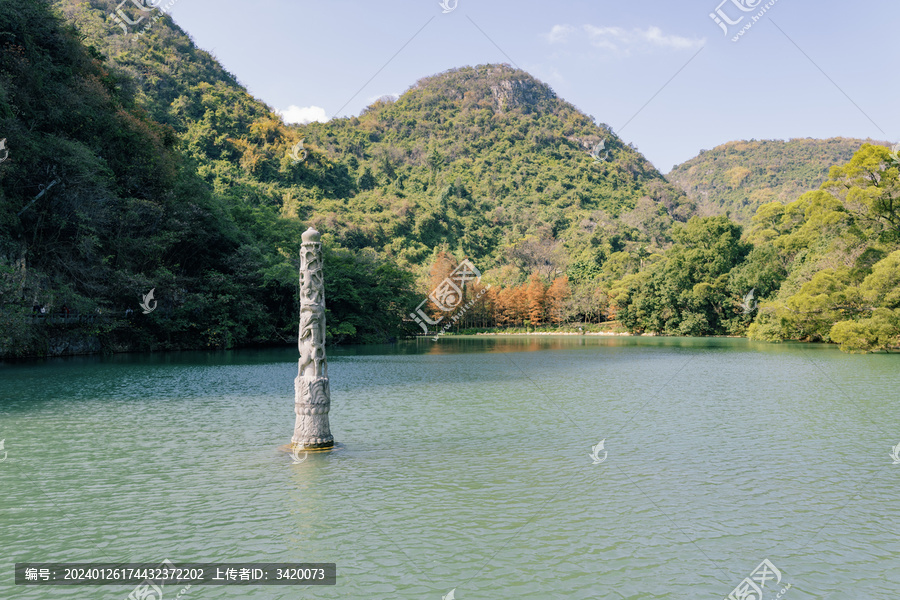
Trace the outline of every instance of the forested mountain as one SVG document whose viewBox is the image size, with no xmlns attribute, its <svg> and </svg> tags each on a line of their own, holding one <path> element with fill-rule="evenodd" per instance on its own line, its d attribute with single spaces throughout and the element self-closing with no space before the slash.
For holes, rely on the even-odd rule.
<svg viewBox="0 0 900 600">
<path fill-rule="evenodd" d="M 330 155 L 339 156 L 358 176 L 356 193 L 344 204 L 325 200 L 313 209 L 313 220 L 338 223 L 361 243 L 384 249 L 403 264 L 420 265 L 438 245 L 475 259 L 487 269 L 510 263 L 510 250 L 529 236 L 551 245 L 562 241 L 567 256 L 597 261 L 595 256 L 586 253 L 600 221 L 630 215 L 630 227 L 617 229 L 630 242 L 663 246 L 671 220 L 690 216 L 682 198 L 643 157 L 612 134 L 606 126 L 598 126 L 528 74 L 499 64 L 459 69 L 421 80 L 395 102 L 379 101 L 358 118 L 308 126 L 304 135 Z M 605 160 L 595 160 L 588 152 L 602 141 Z M 557 266 L 563 272 L 569 261 L 562 260 Z"/>
<path fill-rule="evenodd" d="M 64 305 L 79 316 L 107 314 L 98 331 L 110 348 L 231 346 L 290 338 L 299 232 L 310 224 L 322 230 L 334 267 L 330 328 L 333 339 L 380 340 L 405 331 L 402 317 L 412 305 L 412 272 L 426 291 L 430 268 L 441 251 L 470 257 L 504 284 L 522 284 L 535 270 L 550 278 L 567 272 L 582 289 L 601 275 L 614 278 L 637 269 L 643 259 L 667 246 L 670 223 L 688 218 L 691 206 L 641 155 L 527 74 L 503 65 L 465 67 L 419 81 L 398 100 L 377 102 L 359 116 L 288 128 L 270 108 L 255 99 L 208 54 L 198 49 L 168 16 L 155 9 L 129 15 L 130 26 L 116 16 L 119 3 L 101 0 L 52 2 L 61 20 L 51 15 L 49 1 L 31 0 L 2 7 L 2 130 L 12 157 L 0 167 L 3 208 L 3 318 L 6 324 L 0 346 L 32 352 L 46 342 L 30 324 L 32 308 L 43 307 L 56 314 Z M 120 318 L 153 288 L 161 310 L 123 323 Z M 364 293 L 359 288 L 382 290 L 384 297 Z M 596 159 L 589 153 L 603 142 Z"/>
<path fill-rule="evenodd" d="M 0 3 L 0 262 L 0 356 L 131 349 L 228 347 L 296 339 L 297 248 L 303 223 L 248 204 L 238 195 L 219 193 L 199 174 L 203 166 L 183 150 L 177 129 L 154 120 L 144 95 L 94 46 L 84 47 L 81 34 L 52 13 L 47 1 L 27 0 Z M 400 332 L 401 317 L 412 299 L 412 276 L 377 258 L 329 247 L 332 339 L 385 339 Z M 152 311 L 145 315 L 138 304 L 153 289 Z M 381 295 L 359 294 L 360 289 L 378 289 Z"/>
<path fill-rule="evenodd" d="M 24 0 L 0 4 L 0 348 L 0 355 L 66 353 L 66 340 L 95 340 L 67 351 L 203 348 L 286 342 L 295 338 L 297 257 L 301 231 L 311 225 L 322 231 L 326 249 L 329 341 L 373 342 L 412 333 L 426 322 L 454 323 L 457 328 L 601 323 L 633 332 L 836 341 L 852 352 L 900 347 L 898 157 L 885 147 L 848 140 L 732 143 L 706 153 L 673 171 L 672 178 L 699 198 L 702 212 L 753 219 L 748 230 L 726 216 L 697 216 L 697 206 L 603 124 L 596 124 L 532 76 L 504 64 L 463 67 L 419 80 L 397 99 L 382 98 L 358 116 L 293 127 L 257 100 L 157 8 L 120 20 L 115 2 L 103 0 Z M 485 275 L 454 295 L 446 285 L 466 257 Z M 154 311 L 137 310 L 151 288 L 155 293 Z M 63 318 L 42 318 L 41 307 Z M 444 288 L 425 305 L 426 293 Z"/>
<path fill-rule="evenodd" d="M 173 127 L 181 140 L 183 152 L 197 162 L 199 174 L 219 192 L 258 210 L 298 219 L 314 225 L 348 249 L 371 248 L 423 277 L 438 247 L 473 258 L 485 269 L 507 265 L 515 246 L 528 238 L 559 249 L 556 268 L 561 271 L 579 260 L 587 266 L 601 261 L 618 246 L 663 248 L 671 222 L 688 218 L 692 208 L 644 157 L 526 73 L 501 65 L 467 67 L 420 80 L 398 99 L 377 101 L 360 116 L 288 128 L 272 110 L 252 97 L 206 53 L 196 48 L 182 30 L 163 14 L 138 36 L 142 23 L 126 32 L 109 17 L 117 5 L 113 0 L 57 0 L 56 5 L 103 55 L 114 72 L 128 79 L 151 118 Z M 303 140 L 302 162 L 291 159 L 293 146 Z M 601 161 L 588 154 L 602 140 Z M 625 216 L 621 225 L 610 226 L 610 217 Z"/>
<path fill-rule="evenodd" d="M 675 167 L 666 177 L 696 203 L 700 215 L 725 215 L 746 226 L 760 205 L 772 202 L 789 203 L 805 192 L 816 189 L 825 181 L 832 166 L 847 162 L 864 142 L 877 143 L 870 140 L 844 138 L 818 139 L 805 138 L 788 140 L 734 141 L 701 152 L 698 156 Z"/>
</svg>

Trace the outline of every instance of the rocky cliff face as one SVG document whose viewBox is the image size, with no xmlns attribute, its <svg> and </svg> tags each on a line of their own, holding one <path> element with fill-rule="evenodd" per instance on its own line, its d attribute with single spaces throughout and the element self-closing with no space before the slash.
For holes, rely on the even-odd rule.
<svg viewBox="0 0 900 600">
<path fill-rule="evenodd" d="M 503 112 L 506 108 L 525 107 L 537 105 L 541 100 L 550 99 L 555 97 L 552 91 L 545 85 L 533 80 L 526 80 L 506 79 L 490 87 L 495 108 L 499 112 Z"/>
</svg>

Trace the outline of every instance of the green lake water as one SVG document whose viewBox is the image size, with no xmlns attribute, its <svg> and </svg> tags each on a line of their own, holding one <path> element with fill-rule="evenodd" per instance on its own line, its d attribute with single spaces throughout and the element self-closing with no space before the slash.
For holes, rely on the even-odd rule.
<svg viewBox="0 0 900 600">
<path fill-rule="evenodd" d="M 449 338 L 330 350 L 331 426 L 340 447 L 296 464 L 280 449 L 292 436 L 297 349 L 73 358 L 0 364 L 0 581 L 0 599 L 125 599 L 134 586 L 64 587 L 14 585 L 15 562 L 336 562 L 337 586 L 193 586 L 181 599 L 439 599 L 455 588 L 455 599 L 724 599 L 767 558 L 780 572 L 782 582 L 768 581 L 762 598 L 797 600 L 887 600 L 900 594 L 900 467 L 889 454 L 900 441 L 900 355 L 853 356 L 824 345 L 772 345 L 737 339 L 558 337 Z M 605 462 L 593 464 L 590 449 L 603 439 Z M 178 589 L 167 586 L 165 600 L 175 599 Z"/>
</svg>

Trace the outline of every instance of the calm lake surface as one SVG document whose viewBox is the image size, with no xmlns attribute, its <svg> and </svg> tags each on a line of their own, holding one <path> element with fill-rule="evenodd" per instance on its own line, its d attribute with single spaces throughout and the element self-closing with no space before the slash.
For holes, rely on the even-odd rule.
<svg viewBox="0 0 900 600">
<path fill-rule="evenodd" d="M 337 586 L 193 586 L 181 599 L 440 599 L 454 588 L 456 599 L 724 599 L 767 558 L 780 572 L 782 582 L 767 581 L 762 598 L 795 600 L 860 599 L 886 600 L 900 595 L 900 467 L 889 454 L 900 441 L 900 355 L 852 356 L 823 345 L 772 345 L 737 339 L 557 337 L 446 338 L 329 351 L 333 432 L 341 447 L 296 464 L 280 449 L 292 436 L 297 349 L 76 358 L 0 364 L 0 439 L 6 439 L 0 461 L 0 599 L 75 598 L 125 600 L 134 586 L 72 587 L 14 586 L 14 562 L 337 562 Z M 605 462 L 593 464 L 591 449 L 603 439 Z M 175 598 L 179 588 L 167 585 L 165 600 Z"/>
</svg>

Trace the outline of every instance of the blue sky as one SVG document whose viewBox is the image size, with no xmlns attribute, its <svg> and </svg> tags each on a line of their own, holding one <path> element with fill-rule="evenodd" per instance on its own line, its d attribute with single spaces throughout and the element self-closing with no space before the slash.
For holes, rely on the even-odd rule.
<svg viewBox="0 0 900 600">
<path fill-rule="evenodd" d="M 256 97 L 289 115 L 330 117 L 356 115 L 377 97 L 401 93 L 421 78 L 464 65 L 509 62 L 550 85 L 557 94 L 634 144 L 662 173 L 704 150 L 731 140 L 846 136 L 897 142 L 900 137 L 897 75 L 900 3 L 883 1 L 852 4 L 834 1 L 754 0 L 611 1 L 607 0 L 445 0 L 452 11 L 444 13 L 438 0 L 257 0 L 177 0 L 170 13 L 200 47 L 213 53 Z M 709 15 L 718 11 L 721 20 L 741 21 L 724 31 Z M 732 39 L 747 23 L 753 23 L 735 43 Z"/>
</svg>

